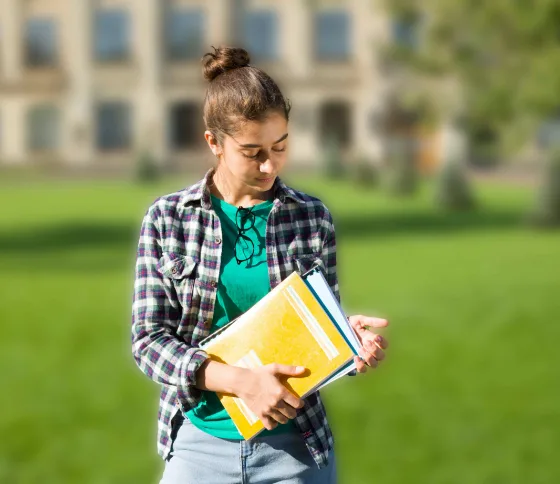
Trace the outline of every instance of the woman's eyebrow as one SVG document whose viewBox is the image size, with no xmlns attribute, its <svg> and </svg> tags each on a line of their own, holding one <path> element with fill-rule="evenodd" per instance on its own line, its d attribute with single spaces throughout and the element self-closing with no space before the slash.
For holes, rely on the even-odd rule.
<svg viewBox="0 0 560 484">
<path fill-rule="evenodd" d="M 241 147 L 246 148 L 260 148 L 261 146 L 262 145 L 254 144 L 240 144 Z M 286 133 L 279 139 L 272 144 L 277 144 L 284 140 L 288 137 L 288 133 Z"/>
</svg>

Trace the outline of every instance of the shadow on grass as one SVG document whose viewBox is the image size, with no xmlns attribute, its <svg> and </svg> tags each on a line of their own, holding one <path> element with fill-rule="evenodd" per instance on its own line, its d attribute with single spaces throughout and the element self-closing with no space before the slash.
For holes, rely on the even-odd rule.
<svg viewBox="0 0 560 484">
<path fill-rule="evenodd" d="M 21 271 L 66 273 L 71 272 L 92 274 L 102 272 L 126 270 L 133 268 L 140 227 L 135 224 L 87 223 L 67 223 L 14 233 L 0 233 L 0 273 L 4 271 Z"/>
<path fill-rule="evenodd" d="M 137 243 L 140 227 L 135 225 L 100 223 L 67 222 L 67 223 L 40 228 L 36 230 L 26 230 L 19 233 L 0 233 L 0 254 L 17 253 L 22 254 L 29 253 L 67 251 L 66 250 L 111 247 L 116 248 L 120 247 L 129 248 Z"/>
<path fill-rule="evenodd" d="M 378 214 L 365 216 L 355 215 L 335 218 L 335 224 L 339 238 L 356 238 L 372 236 L 376 238 L 385 237 L 409 236 L 435 234 L 442 234 L 470 231 L 474 232 L 510 229 L 521 226 L 522 215 L 514 211 L 491 212 L 487 211 L 473 211 L 456 213 L 436 212 L 428 212 L 385 214 Z"/>
<path fill-rule="evenodd" d="M 132 276 L 135 262 L 133 251 L 125 252 L 120 252 L 116 255 L 112 253 L 99 256 L 99 252 L 88 251 L 87 253 L 81 253 L 72 257 L 62 257 L 59 252 L 54 253 L 50 252 L 43 254 L 35 254 L 32 256 L 14 256 L 4 259 L 0 256 L 0 280 L 4 273 L 14 272 L 20 274 L 29 274 L 33 275 L 46 274 L 63 274 L 90 275 L 104 273 L 122 273 L 122 271 L 129 271 Z"/>
<path fill-rule="evenodd" d="M 0 233 L 0 256 L 9 257 L 13 256 L 24 260 L 28 257 L 37 261 L 38 256 L 55 261 L 59 270 L 64 268 L 64 254 L 70 254 L 76 250 L 87 250 L 85 254 L 72 257 L 69 262 L 72 267 L 82 259 L 88 270 L 96 268 L 97 264 L 92 265 L 87 259 L 89 253 L 106 250 L 123 255 L 123 263 L 135 254 L 140 228 L 135 224 L 126 224 L 67 222 L 62 224 L 19 232 Z M 517 211 L 475 211 L 462 213 L 426 212 L 357 215 L 334 217 L 339 239 L 369 237 L 411 237 L 422 234 L 443 234 L 457 232 L 510 229 L 520 225 L 522 218 Z"/>
</svg>

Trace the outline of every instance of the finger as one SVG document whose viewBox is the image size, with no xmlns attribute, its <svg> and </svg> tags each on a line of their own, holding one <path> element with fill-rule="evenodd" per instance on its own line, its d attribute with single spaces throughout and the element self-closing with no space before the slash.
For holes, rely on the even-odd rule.
<svg viewBox="0 0 560 484">
<path fill-rule="evenodd" d="M 286 416 L 281 412 L 277 409 L 271 409 L 268 414 L 268 416 L 278 423 L 279 423 L 283 424 L 288 422 L 288 417 Z"/>
<path fill-rule="evenodd" d="M 292 419 L 296 417 L 297 416 L 297 412 L 293 407 L 289 405 L 284 402 L 280 402 L 277 406 L 276 409 L 283 415 L 288 419 Z"/>
<path fill-rule="evenodd" d="M 362 319 L 362 324 L 366 326 L 377 328 L 383 328 L 388 326 L 389 325 L 389 321 L 387 319 L 374 317 L 367 317 L 367 316 Z"/>
<path fill-rule="evenodd" d="M 374 343 L 379 347 L 383 349 L 387 349 L 389 345 L 388 341 L 382 336 L 378 334 L 373 334 L 374 338 L 373 339 Z"/>
<path fill-rule="evenodd" d="M 278 374 L 292 376 L 297 376 L 302 374 L 306 369 L 302 366 L 284 365 L 282 364 L 274 363 L 270 365 L 272 370 L 274 374 Z"/>
<path fill-rule="evenodd" d="M 291 391 L 286 390 L 285 394 L 282 399 L 285 403 L 287 405 L 291 407 L 295 410 L 296 410 L 303 407 L 304 405 L 303 401 L 295 395 L 290 392 Z"/>
<path fill-rule="evenodd" d="M 356 365 L 356 369 L 358 373 L 364 373 L 367 371 L 367 367 L 363 361 L 358 356 L 354 356 L 354 361 Z"/>
<path fill-rule="evenodd" d="M 378 346 L 370 340 L 366 340 L 364 347 L 368 353 L 372 355 L 377 361 L 381 361 L 385 358 L 385 354 L 383 350 Z"/>
<path fill-rule="evenodd" d="M 261 420 L 264 426 L 267 430 L 273 430 L 278 424 L 278 422 L 272 418 L 268 416 L 263 416 L 262 415 Z"/>
<path fill-rule="evenodd" d="M 354 327 L 358 326 L 359 327 L 364 328 L 367 326 L 377 328 L 387 327 L 389 323 L 388 320 L 382 318 L 372 317 L 361 315 L 356 315 L 348 317 Z"/>
<path fill-rule="evenodd" d="M 361 356 L 367 365 L 373 368 L 377 368 L 378 362 L 375 357 L 368 352 L 365 348 L 361 347 L 358 351 L 360 356 Z"/>
</svg>

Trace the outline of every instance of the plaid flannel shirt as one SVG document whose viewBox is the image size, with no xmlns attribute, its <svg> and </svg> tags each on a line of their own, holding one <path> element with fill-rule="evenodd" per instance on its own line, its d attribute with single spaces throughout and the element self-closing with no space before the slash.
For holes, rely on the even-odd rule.
<svg viewBox="0 0 560 484">
<path fill-rule="evenodd" d="M 169 455 L 181 415 L 197 405 L 202 393 L 195 386 L 195 373 L 209 355 L 197 346 L 209 333 L 212 320 L 220 271 L 222 235 L 219 218 L 212 207 L 208 185 L 211 169 L 203 179 L 188 188 L 159 198 L 150 206 L 143 220 L 137 254 L 132 312 L 132 350 L 137 365 L 149 377 L 161 385 L 158 421 L 158 452 L 165 460 Z M 275 198 L 266 226 L 266 245 L 268 269 L 271 289 L 295 270 L 301 273 L 316 264 L 322 268 L 335 295 L 339 298 L 336 264 L 335 230 L 330 212 L 320 200 L 290 188 L 277 178 L 273 188 Z M 334 442 L 322 401 L 318 391 L 305 398 L 305 406 L 299 410 L 294 421 L 318 467 L 328 464 L 328 454 Z"/>
</svg>

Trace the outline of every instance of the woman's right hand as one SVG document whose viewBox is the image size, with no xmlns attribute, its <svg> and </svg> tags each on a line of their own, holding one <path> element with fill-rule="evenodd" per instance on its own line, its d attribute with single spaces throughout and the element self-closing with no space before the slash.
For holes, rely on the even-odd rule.
<svg viewBox="0 0 560 484">
<path fill-rule="evenodd" d="M 295 376 L 301 376 L 306 368 L 273 363 L 262 367 L 247 369 L 242 379 L 242 383 L 236 391 L 236 395 L 244 401 L 251 410 L 263 423 L 266 429 L 271 430 L 281 423 L 285 423 L 296 416 L 296 410 L 303 407 L 303 401 L 288 390 L 278 379 L 278 375 Z"/>
</svg>

